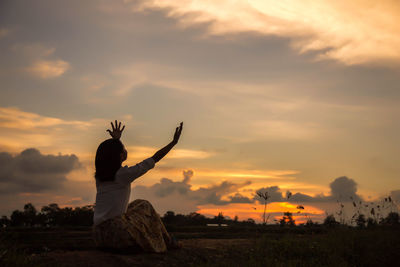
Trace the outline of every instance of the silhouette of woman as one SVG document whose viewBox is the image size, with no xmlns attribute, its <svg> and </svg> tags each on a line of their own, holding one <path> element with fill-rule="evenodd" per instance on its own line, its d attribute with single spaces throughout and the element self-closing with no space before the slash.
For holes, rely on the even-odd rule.
<svg viewBox="0 0 400 267">
<path fill-rule="evenodd" d="M 101 248 L 108 248 L 127 251 L 140 249 L 149 252 L 164 252 L 169 248 L 180 247 L 175 238 L 171 237 L 166 230 L 159 216 L 149 202 L 145 200 L 138 199 L 128 204 L 131 191 L 131 183 L 138 178 L 154 167 L 156 163 L 160 160 L 178 143 L 183 127 L 183 122 L 177 127 L 172 141 L 167 145 L 158 151 L 151 157 L 133 166 L 126 166 L 122 167 L 122 163 L 127 159 L 127 152 L 120 140 L 120 138 L 125 126 L 121 127 L 121 122 L 115 121 L 115 125 L 111 122 L 112 130 L 107 130 L 110 134 L 112 138 L 106 140 L 100 144 L 96 152 L 95 165 L 96 170 L 95 175 L 97 193 L 96 194 L 96 201 L 94 209 L 93 228 L 93 237 L 96 247 Z"/>
</svg>

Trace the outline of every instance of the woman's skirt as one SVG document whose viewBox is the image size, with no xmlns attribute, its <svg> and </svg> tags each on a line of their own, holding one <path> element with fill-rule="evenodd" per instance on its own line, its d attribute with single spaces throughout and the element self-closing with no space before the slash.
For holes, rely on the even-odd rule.
<svg viewBox="0 0 400 267">
<path fill-rule="evenodd" d="M 127 250 L 125 249 L 142 250 L 148 252 L 164 252 L 167 250 L 167 246 L 171 243 L 171 239 L 162 222 L 160 217 L 149 202 L 145 200 L 138 199 L 128 204 L 127 212 L 119 216 L 107 220 L 97 225 L 93 226 L 93 237 L 96 247 L 101 248 L 105 248 Z"/>
</svg>

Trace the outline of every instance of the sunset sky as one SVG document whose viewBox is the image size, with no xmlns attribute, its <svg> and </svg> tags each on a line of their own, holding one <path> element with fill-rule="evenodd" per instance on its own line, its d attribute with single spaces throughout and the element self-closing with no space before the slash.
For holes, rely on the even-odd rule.
<svg viewBox="0 0 400 267">
<path fill-rule="evenodd" d="M 147 198 L 161 215 L 170 210 L 185 214 L 196 211 L 206 215 L 216 215 L 219 211 L 230 217 L 238 215 L 240 220 L 251 218 L 261 221 L 263 205 L 253 198 L 257 190 L 267 190 L 271 196 L 270 213 L 281 218 L 283 210 L 296 212 L 296 205 L 304 205 L 306 214 L 316 220 L 337 209 L 337 200 L 348 202 L 351 197 L 365 201 L 379 201 L 390 194 L 400 204 L 399 154 L 400 150 L 400 2 L 391 0 L 371 1 L 318 0 L 248 0 L 190 1 L 186 0 L 90 1 L 20 1 L 2 0 L 0 7 L 0 215 L 7 215 L 31 201 L 37 208 L 50 203 L 57 203 L 61 206 L 78 206 L 94 204 L 96 190 L 93 176 L 95 152 L 99 143 L 107 138 L 111 120 L 120 119 L 126 126 L 122 140 L 128 150 L 128 166 L 149 157 L 171 140 L 176 126 L 183 120 L 184 126 L 180 143 L 155 168 L 133 183 L 131 199 Z M 294 195 L 287 200 L 287 190 Z"/>
</svg>

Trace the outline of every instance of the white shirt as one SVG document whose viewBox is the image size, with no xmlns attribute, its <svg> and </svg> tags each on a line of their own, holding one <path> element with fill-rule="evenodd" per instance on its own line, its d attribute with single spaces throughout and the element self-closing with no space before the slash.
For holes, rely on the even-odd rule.
<svg viewBox="0 0 400 267">
<path fill-rule="evenodd" d="M 121 215 L 126 212 L 130 196 L 131 190 L 130 184 L 136 179 L 141 176 L 154 167 L 155 163 L 154 158 L 149 158 L 131 167 L 126 166 L 122 167 L 116 172 L 114 181 L 98 182 L 96 179 L 96 190 L 97 188 L 96 200 L 94 208 L 94 226 L 110 218 Z"/>
</svg>

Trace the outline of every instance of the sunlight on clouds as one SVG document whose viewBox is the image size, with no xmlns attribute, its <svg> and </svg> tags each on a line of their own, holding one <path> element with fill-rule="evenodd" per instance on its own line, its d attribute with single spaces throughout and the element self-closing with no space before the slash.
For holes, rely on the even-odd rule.
<svg viewBox="0 0 400 267">
<path fill-rule="evenodd" d="M 189 159 L 187 158 L 196 159 L 204 159 L 210 157 L 214 155 L 214 153 L 196 150 L 184 149 L 174 149 L 168 154 L 168 158 L 173 159 L 180 159 L 184 158 Z M 144 159 L 144 158 L 152 156 L 159 148 L 152 147 L 138 146 L 128 146 L 127 149 L 129 154 L 129 158 L 135 159 Z"/>
<path fill-rule="evenodd" d="M 253 178 L 276 179 L 294 179 L 282 176 L 298 174 L 300 172 L 293 170 L 272 170 L 268 171 L 256 170 L 234 170 L 236 171 L 228 170 L 196 170 L 196 176 L 220 177 L 239 178 Z"/>
<path fill-rule="evenodd" d="M 30 130 L 35 128 L 65 125 L 72 125 L 82 127 L 87 127 L 93 124 L 89 122 L 79 121 L 70 121 L 64 120 L 57 118 L 41 116 L 41 115 L 33 113 L 25 112 L 17 108 L 11 107 L 0 107 L 0 128 L 13 128 L 21 130 Z"/>
<path fill-rule="evenodd" d="M 169 156 L 170 158 L 175 159 L 188 158 L 203 159 L 208 158 L 214 155 L 215 153 L 208 152 L 195 150 L 183 149 L 175 149 L 173 150 L 172 150 Z"/>
<path fill-rule="evenodd" d="M 31 67 L 27 67 L 27 71 L 37 77 L 44 79 L 54 78 L 60 76 L 66 72 L 70 67 L 69 63 L 65 61 L 61 60 L 56 60 L 52 61 L 48 60 L 43 60 L 35 62 Z"/>
<path fill-rule="evenodd" d="M 23 56 L 24 64 L 25 65 L 22 69 L 33 76 L 42 79 L 46 79 L 55 78 L 63 75 L 66 71 L 70 69 L 70 65 L 67 61 L 56 58 L 49 58 L 54 56 L 56 49 L 53 47 L 48 47 L 39 43 L 32 43 L 30 44 L 17 44 L 13 45 L 11 49 L 17 54 Z"/>
<path fill-rule="evenodd" d="M 99 131 L 103 132 L 104 126 L 109 124 L 109 120 L 101 119 L 93 119 L 86 121 L 68 120 L 52 117 L 44 116 L 36 113 L 26 112 L 14 107 L 0 107 L 0 147 L 6 151 L 15 153 L 30 147 L 35 147 L 46 153 L 57 153 L 61 151 L 64 153 L 73 153 L 79 155 L 82 153 L 87 154 L 88 149 L 92 150 L 95 145 L 103 136 L 96 135 Z"/>
<path fill-rule="evenodd" d="M 232 0 L 214 1 L 195 0 L 193 1 L 154 0 L 150 1 L 142 1 L 139 6 L 135 6 L 131 9 L 136 12 L 149 9 L 165 9 L 170 17 L 177 18 L 184 27 L 200 23 L 210 23 L 209 34 L 221 34 L 243 32 L 249 31 L 267 35 L 273 35 L 292 38 L 292 46 L 301 53 L 313 50 L 319 51 L 318 59 L 334 59 L 346 64 L 359 64 L 375 62 L 400 61 L 400 6 L 399 2 L 388 0 L 379 1 L 365 0 L 348 1 L 340 0 L 336 1 L 288 0 L 281 1 L 265 0 L 236 1 Z"/>
</svg>

